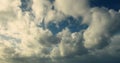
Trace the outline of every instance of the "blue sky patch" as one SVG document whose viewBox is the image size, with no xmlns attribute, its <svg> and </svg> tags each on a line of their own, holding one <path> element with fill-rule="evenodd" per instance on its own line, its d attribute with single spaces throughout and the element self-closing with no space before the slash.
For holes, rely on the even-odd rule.
<svg viewBox="0 0 120 63">
<path fill-rule="evenodd" d="M 51 21 L 48 25 L 48 29 L 52 31 L 51 32 L 54 34 L 58 34 L 56 33 L 60 32 L 67 27 L 71 32 L 79 32 L 79 31 L 87 28 L 89 26 L 85 24 L 81 24 L 82 19 L 81 16 L 78 20 L 70 16 L 71 17 L 68 17 L 62 21 L 60 23 L 56 24 L 52 22 Z M 57 26 L 58 26 L 58 27 L 57 28 Z"/>
<path fill-rule="evenodd" d="M 90 3 L 91 7 L 105 7 L 109 9 L 119 10 L 120 8 L 120 0 L 91 0 Z"/>
</svg>

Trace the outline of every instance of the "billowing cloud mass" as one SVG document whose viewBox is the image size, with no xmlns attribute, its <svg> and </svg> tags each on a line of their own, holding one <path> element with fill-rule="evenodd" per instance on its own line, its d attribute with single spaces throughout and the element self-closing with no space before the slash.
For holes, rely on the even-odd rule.
<svg viewBox="0 0 120 63">
<path fill-rule="evenodd" d="M 0 3 L 0 63 L 118 63 L 120 62 L 119 58 L 120 58 L 120 29 L 119 31 L 120 23 L 120 11 L 115 11 L 114 9 L 110 9 L 103 7 L 91 7 L 89 3 L 90 3 L 90 0 L 1 0 Z"/>
<path fill-rule="evenodd" d="M 113 11 L 115 10 L 109 10 L 104 8 L 98 9 L 100 8 L 94 8 L 90 11 L 92 12 L 91 17 L 92 23 L 91 21 L 90 25 L 86 31 L 85 30 L 84 36 L 85 42 L 84 43 L 85 47 L 90 48 L 95 48 L 93 47 L 97 48 L 95 47 L 100 48 L 101 48 L 107 45 L 110 41 L 109 40 L 114 34 L 114 32 L 115 34 L 117 30 L 118 31 L 120 24 L 119 26 L 120 22 L 119 19 L 120 15 L 119 12 Z"/>
</svg>

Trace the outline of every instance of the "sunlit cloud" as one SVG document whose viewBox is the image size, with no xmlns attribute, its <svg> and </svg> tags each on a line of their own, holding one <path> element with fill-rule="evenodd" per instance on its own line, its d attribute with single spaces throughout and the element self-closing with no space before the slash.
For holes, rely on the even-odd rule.
<svg viewBox="0 0 120 63">
<path fill-rule="evenodd" d="M 120 29 L 119 31 L 120 23 L 120 11 L 119 11 L 115 9 L 110 9 L 106 7 L 92 6 L 90 5 L 91 0 L 5 0 L 1 0 L 0 3 L 0 63 L 81 63 L 102 63 L 108 63 L 108 61 L 112 61 L 110 63 L 114 62 L 119 63 L 120 53 L 120 45 L 119 41 L 120 37 Z"/>
</svg>

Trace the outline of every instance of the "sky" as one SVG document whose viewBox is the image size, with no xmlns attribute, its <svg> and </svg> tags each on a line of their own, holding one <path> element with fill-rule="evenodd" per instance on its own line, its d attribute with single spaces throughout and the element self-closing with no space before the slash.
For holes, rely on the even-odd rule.
<svg viewBox="0 0 120 63">
<path fill-rule="evenodd" d="M 1 0 L 0 3 L 0 63 L 120 63 L 120 33 L 120 0 Z"/>
</svg>

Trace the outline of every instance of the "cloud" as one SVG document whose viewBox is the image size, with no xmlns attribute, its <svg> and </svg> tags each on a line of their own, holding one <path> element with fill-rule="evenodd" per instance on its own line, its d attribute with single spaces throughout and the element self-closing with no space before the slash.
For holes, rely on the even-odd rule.
<svg viewBox="0 0 120 63">
<path fill-rule="evenodd" d="M 43 0 L 45 1 L 41 0 L 35 0 L 37 1 L 33 1 L 32 9 L 34 14 L 35 14 L 36 19 L 37 23 L 40 23 L 42 18 L 43 19 L 45 20 L 46 27 L 48 23 L 52 21 L 52 22 L 55 21 L 53 22 L 58 23 L 64 19 L 68 16 L 72 16 L 76 18 L 78 18 L 78 16 L 83 16 L 88 13 L 85 12 L 89 12 L 89 10 L 90 8 L 87 0 L 78 0 L 72 1 L 74 0 L 69 0 L 69 4 L 67 0 L 66 1 L 58 0 L 53 1 L 55 0 L 52 1 L 52 2 L 48 0 Z"/>
<path fill-rule="evenodd" d="M 83 40 L 82 37 L 82 32 L 78 32 L 72 33 L 66 28 L 66 29 L 59 33 L 58 34 L 58 38 L 59 36 L 61 40 L 59 45 L 60 51 L 61 56 L 71 56 L 74 55 L 72 56 L 77 55 L 81 55 L 86 53 L 87 52 L 85 48 L 83 47 L 82 40 Z"/>
<path fill-rule="evenodd" d="M 62 12 L 67 15 L 76 17 L 79 16 L 83 15 L 84 14 L 89 10 L 89 7 L 88 0 L 64 0 L 66 1 L 62 0 L 56 0 L 55 3 L 55 7 L 57 10 Z"/>
<path fill-rule="evenodd" d="M 3 0 L 5 1 L 0 1 L 1 4 L 0 13 L 0 61 L 2 63 L 51 63 L 80 63 L 89 63 L 87 62 L 94 63 L 108 63 L 108 61 L 111 61 L 111 63 L 115 62 L 117 63 L 117 61 L 120 62 L 118 59 L 120 54 L 119 41 L 120 36 L 119 38 L 120 29 L 119 31 L 120 23 L 120 12 L 112 10 L 113 9 L 101 8 L 97 7 L 91 8 L 89 6 L 89 1 L 87 0 L 64 0 L 66 1 L 60 0 L 29 0 L 30 1 L 25 3 L 26 9 L 21 7 L 22 4 L 23 6 L 23 1 L 19 0 L 14 0 L 7 1 L 9 0 Z M 49 29 L 49 23 L 53 23 L 56 25 L 60 24 L 62 22 L 66 22 L 69 24 L 65 26 L 63 25 L 59 25 L 58 29 L 64 26 L 60 31 L 55 34 Z M 78 31 L 71 31 L 70 27 L 68 26 L 73 25 L 73 26 L 77 23 L 78 26 L 82 26 L 82 24 L 89 26 L 84 28 L 86 29 L 81 29 Z M 39 25 L 45 25 L 45 28 L 38 26 Z M 29 8 L 31 8 L 31 10 L 26 10 Z M 25 1 L 29 1 L 27 0 L 25 0 Z M 71 17 L 73 18 L 68 18 Z"/>
<path fill-rule="evenodd" d="M 32 9 L 35 16 L 35 20 L 37 24 L 38 22 L 38 24 L 42 22 L 44 19 L 45 25 L 46 26 L 47 26 L 49 22 L 53 21 L 51 22 L 55 21 L 53 22 L 57 23 L 61 21 L 63 21 L 61 20 L 65 18 L 63 17 L 65 17 L 63 13 L 58 11 L 55 9 L 53 8 L 55 8 L 54 4 L 54 0 L 52 2 L 49 0 L 35 0 L 37 1 L 33 1 Z"/>
<path fill-rule="evenodd" d="M 91 12 L 92 12 L 91 17 L 92 15 L 91 19 L 92 21 L 87 30 L 85 31 L 84 35 L 85 43 L 84 41 L 84 46 L 87 48 L 95 48 L 93 47 L 97 48 L 96 47 L 100 48 L 106 46 L 108 44 L 109 44 L 110 41 L 109 41 L 113 34 L 119 31 L 118 27 L 120 26 L 119 18 L 117 17 L 120 17 L 118 12 L 111 10 L 110 10 L 103 8 L 93 8 Z"/>
</svg>

